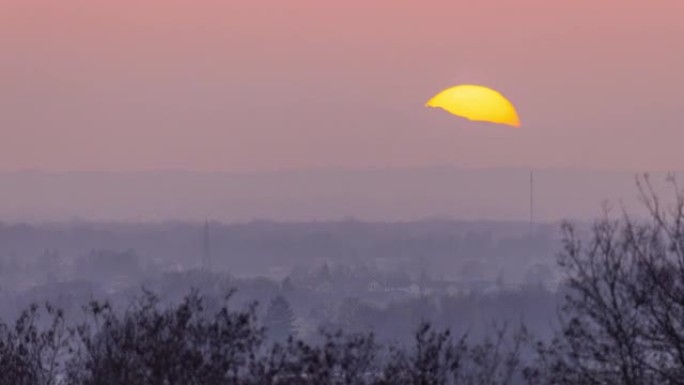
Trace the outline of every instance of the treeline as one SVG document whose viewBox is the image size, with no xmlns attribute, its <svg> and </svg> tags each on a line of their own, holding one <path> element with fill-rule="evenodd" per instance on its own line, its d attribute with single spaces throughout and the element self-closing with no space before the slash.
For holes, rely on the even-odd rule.
<svg viewBox="0 0 684 385">
<path fill-rule="evenodd" d="M 271 342 L 257 320 L 253 307 L 237 311 L 229 309 L 227 299 L 220 303 L 209 303 L 195 291 L 175 306 L 161 306 L 157 296 L 147 291 L 132 307 L 123 312 L 116 312 L 107 302 L 91 302 L 85 309 L 89 319 L 76 326 L 67 326 L 62 312 L 49 306 L 42 307 L 34 306 L 24 312 L 13 326 L 2 325 L 0 336 L 0 384 L 99 384 L 340 384 L 446 384 L 453 383 L 476 384 L 499 384 L 512 383 L 520 373 L 519 353 L 525 337 L 523 333 L 510 334 L 503 329 L 492 339 L 477 345 L 468 345 L 466 336 L 455 338 L 447 331 L 438 331 L 424 323 L 416 332 L 413 347 L 396 346 L 384 347 L 377 343 L 373 334 L 345 334 L 341 332 L 322 332 L 319 342 L 309 343 L 291 337 L 284 341 Z"/>
</svg>

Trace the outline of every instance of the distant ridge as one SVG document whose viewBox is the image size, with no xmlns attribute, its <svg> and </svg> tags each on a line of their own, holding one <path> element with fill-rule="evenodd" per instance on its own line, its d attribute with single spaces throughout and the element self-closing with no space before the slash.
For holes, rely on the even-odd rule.
<svg viewBox="0 0 684 385">
<path fill-rule="evenodd" d="M 500 168 L 472 169 L 445 167 L 425 167 L 412 169 L 316 169 L 247 174 L 177 171 L 150 171 L 129 173 L 101 172 L 46 173 L 37 171 L 0 173 L 0 220 L 34 222 L 79 219 L 98 221 L 129 221 L 202 220 L 207 217 L 226 222 L 247 221 L 259 219 L 285 221 L 336 220 L 347 218 L 374 221 L 399 221 L 429 218 L 448 218 L 461 220 L 529 221 L 529 169 Z M 600 215 L 602 202 L 610 201 L 616 209 L 638 212 L 639 206 L 635 181 L 636 172 L 600 170 L 560 169 L 535 169 L 535 221 L 545 222 L 572 219 L 588 220 Z M 665 195 L 665 173 L 652 173 L 652 179 Z"/>
</svg>

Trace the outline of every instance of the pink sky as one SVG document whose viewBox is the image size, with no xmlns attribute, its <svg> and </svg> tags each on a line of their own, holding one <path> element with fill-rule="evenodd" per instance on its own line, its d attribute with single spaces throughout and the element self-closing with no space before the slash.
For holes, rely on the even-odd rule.
<svg viewBox="0 0 684 385">
<path fill-rule="evenodd" d="M 564 1 L 532 0 L 466 1 L 444 0 L 350 0 L 344 1 L 284 0 L 3 0 L 0 18 L 0 171 L 35 169 L 53 171 L 178 169 L 246 172 L 299 168 L 343 167 L 350 168 L 449 165 L 472 167 L 574 167 L 634 169 L 684 169 L 684 97 L 684 2 L 680 0 L 584 0 Z M 427 99 L 442 88 L 459 83 L 480 83 L 499 89 L 517 105 L 524 126 L 520 129 L 471 123 L 422 106 Z"/>
</svg>

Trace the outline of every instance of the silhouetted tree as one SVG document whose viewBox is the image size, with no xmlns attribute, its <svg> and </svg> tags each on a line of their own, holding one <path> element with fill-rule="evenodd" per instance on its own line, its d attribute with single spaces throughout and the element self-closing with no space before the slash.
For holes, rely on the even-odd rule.
<svg viewBox="0 0 684 385">
<path fill-rule="evenodd" d="M 261 330 L 256 327 L 253 308 L 240 312 L 230 311 L 225 304 L 213 313 L 207 314 L 200 296 L 194 291 L 179 305 L 161 309 L 158 297 L 147 292 L 135 307 L 119 317 L 108 303 L 92 302 L 88 309 L 93 321 L 78 326 L 79 348 L 69 368 L 68 376 L 70 384 L 81 385 L 133 384 L 137 385 L 170 384 L 195 384 L 199 385 L 234 384 L 246 374 L 262 338 Z"/>
<path fill-rule="evenodd" d="M 69 353 L 69 333 L 65 325 L 64 318 L 62 311 L 47 304 L 44 309 L 49 319 L 42 323 L 40 308 L 36 304 L 20 314 L 13 327 L 0 322 L 0 385 L 51 385 L 57 383 L 59 373 L 63 372 L 66 358 Z"/>
<path fill-rule="evenodd" d="M 439 385 L 454 384 L 458 376 L 462 357 L 466 348 L 464 340 L 454 342 L 449 331 L 439 332 L 433 331 L 428 324 L 422 324 L 416 334 L 414 348 L 410 353 L 402 349 L 393 348 L 388 362 L 384 370 L 384 374 L 381 384 L 406 384 Z"/>
<path fill-rule="evenodd" d="M 588 240 L 583 241 L 573 226 L 564 224 L 564 249 L 559 260 L 567 275 L 567 294 L 561 314 L 562 330 L 551 344 L 537 346 L 540 353 L 536 367 L 526 370 L 531 383 L 548 384 L 684 384 L 684 195 L 674 180 L 670 180 L 676 191 L 676 198 L 673 204 L 666 206 L 660 201 L 647 177 L 638 180 L 641 197 L 650 215 L 648 220 L 636 221 L 627 216 L 619 220 L 602 219 L 594 225 Z"/>
<path fill-rule="evenodd" d="M 335 333 L 324 333 L 322 343 L 313 345 L 290 337 L 285 344 L 275 344 L 269 352 L 253 366 L 251 380 L 255 385 L 261 384 L 287 385 L 291 384 L 306 385 L 364 385 L 377 383 L 378 376 L 376 355 L 378 347 L 372 334 L 359 334 L 345 335 L 339 331 Z"/>
<path fill-rule="evenodd" d="M 509 385 L 522 382 L 521 348 L 528 338 L 525 329 L 513 334 L 507 332 L 507 327 L 500 328 L 495 333 L 480 344 L 468 345 L 466 335 L 454 341 L 449 330 L 437 332 L 428 323 L 422 323 L 415 335 L 415 344 L 412 350 L 393 348 L 379 384 L 424 385 Z"/>
</svg>

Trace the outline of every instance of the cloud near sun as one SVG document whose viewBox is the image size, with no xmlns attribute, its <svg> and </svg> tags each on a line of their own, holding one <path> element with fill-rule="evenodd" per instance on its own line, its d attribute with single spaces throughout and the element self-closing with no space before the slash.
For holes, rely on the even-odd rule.
<svg viewBox="0 0 684 385">
<path fill-rule="evenodd" d="M 444 90 L 433 97 L 426 103 L 426 107 L 441 108 L 455 115 L 474 121 L 481 121 L 520 127 L 520 120 L 515 108 L 511 102 L 498 92 L 490 88 L 476 85 L 459 85 Z"/>
</svg>

